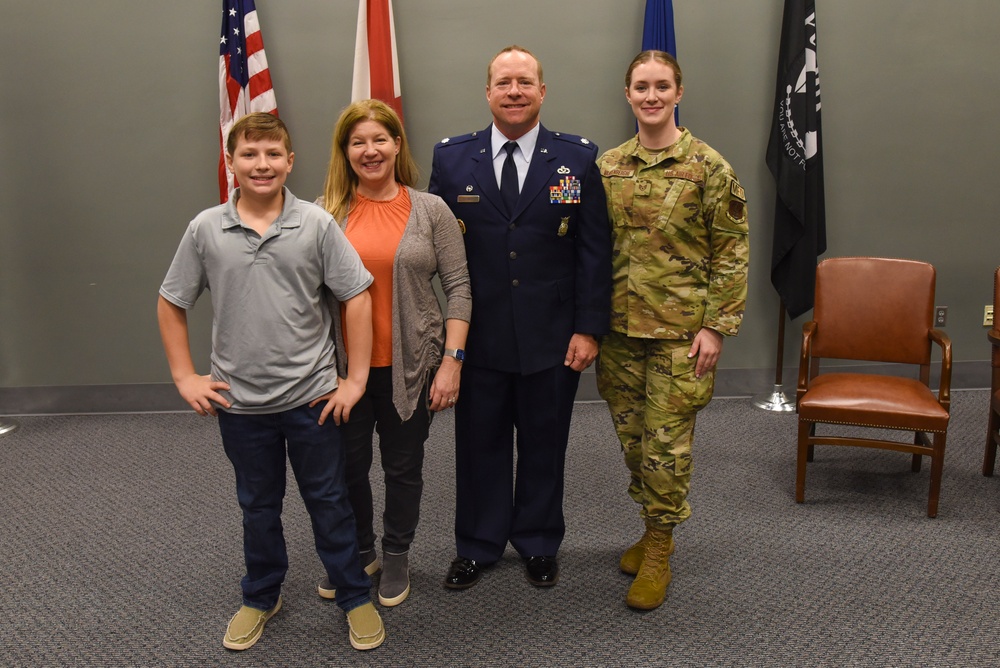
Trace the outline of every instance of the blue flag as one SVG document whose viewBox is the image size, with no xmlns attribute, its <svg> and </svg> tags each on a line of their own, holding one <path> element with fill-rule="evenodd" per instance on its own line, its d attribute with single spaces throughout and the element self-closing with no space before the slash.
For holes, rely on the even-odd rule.
<svg viewBox="0 0 1000 668">
<path fill-rule="evenodd" d="M 676 57 L 676 41 L 674 27 L 672 0 L 647 0 L 645 11 L 642 43 L 641 50 L 648 50 L 653 49 L 667 52 Z"/>
<path fill-rule="evenodd" d="M 656 50 L 668 52 L 676 58 L 677 54 L 672 0 L 646 0 L 641 51 Z M 679 113 L 675 107 L 675 122 L 679 122 Z"/>
</svg>

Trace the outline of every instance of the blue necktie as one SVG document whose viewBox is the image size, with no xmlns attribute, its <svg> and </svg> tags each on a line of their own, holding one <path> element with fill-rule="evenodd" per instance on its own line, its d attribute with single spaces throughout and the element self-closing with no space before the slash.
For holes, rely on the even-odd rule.
<svg viewBox="0 0 1000 668">
<path fill-rule="evenodd" d="M 514 162 L 513 153 L 518 144 L 514 141 L 508 141 L 503 147 L 508 153 L 502 166 L 501 175 L 500 192 L 507 211 L 508 215 L 512 215 L 514 211 L 519 195 L 518 179 L 517 170 Z"/>
</svg>

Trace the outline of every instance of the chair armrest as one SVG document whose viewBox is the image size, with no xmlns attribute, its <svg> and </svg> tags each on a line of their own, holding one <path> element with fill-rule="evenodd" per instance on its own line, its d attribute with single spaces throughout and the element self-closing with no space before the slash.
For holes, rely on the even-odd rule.
<svg viewBox="0 0 1000 668">
<path fill-rule="evenodd" d="M 796 406 L 804 393 L 808 390 L 808 386 L 810 378 L 811 354 L 812 339 L 818 324 L 814 321 L 809 321 L 803 324 L 802 341 L 800 357 L 799 373 L 797 387 Z"/>
<path fill-rule="evenodd" d="M 952 364 L 951 340 L 944 331 L 932 328 L 928 333 L 929 339 L 941 347 L 942 354 L 940 383 L 938 399 L 941 404 L 947 408 L 950 404 L 950 391 Z"/>
<path fill-rule="evenodd" d="M 991 344 L 991 364 L 993 375 L 998 380 L 1000 380 L 1000 355 L 1000 330 L 992 329 L 987 332 L 987 337 Z M 993 385 L 995 392 L 1000 386 L 994 382 Z"/>
</svg>

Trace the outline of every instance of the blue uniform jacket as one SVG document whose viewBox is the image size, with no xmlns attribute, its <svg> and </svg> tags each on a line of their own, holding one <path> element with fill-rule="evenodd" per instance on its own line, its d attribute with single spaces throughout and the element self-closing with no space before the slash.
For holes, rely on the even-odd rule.
<svg viewBox="0 0 1000 668">
<path fill-rule="evenodd" d="M 601 336 L 609 331 L 611 274 L 611 234 L 605 194 L 597 164 L 598 146 L 578 136 L 551 132 L 542 126 L 513 217 L 506 215 L 492 163 L 490 129 L 444 140 L 435 145 L 429 191 L 443 198 L 463 227 L 473 299 L 476 306 L 471 319 L 466 358 L 467 364 L 509 372 L 529 374 L 563 364 L 571 336 L 576 332 Z"/>
</svg>

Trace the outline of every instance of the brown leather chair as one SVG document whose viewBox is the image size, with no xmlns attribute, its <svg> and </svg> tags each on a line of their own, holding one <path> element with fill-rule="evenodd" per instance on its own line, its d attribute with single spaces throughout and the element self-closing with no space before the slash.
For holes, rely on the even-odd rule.
<svg viewBox="0 0 1000 668">
<path fill-rule="evenodd" d="M 930 264 L 910 260 L 860 257 L 826 259 L 817 266 L 814 319 L 804 325 L 797 393 L 798 437 L 796 502 L 803 503 L 807 462 L 813 461 L 814 445 L 850 445 L 892 450 L 912 454 L 911 471 L 919 472 L 923 454 L 931 458 L 928 517 L 936 517 L 950 412 L 951 342 L 945 333 L 933 328 L 935 271 Z M 915 365 L 917 378 L 877 374 L 830 372 L 819 374 L 821 358 Z M 876 434 L 854 437 L 816 434 L 816 426 L 820 423 L 914 432 L 913 443 L 878 439 Z M 936 396 L 929 387 L 932 342 L 941 347 L 940 388 Z"/>
<path fill-rule="evenodd" d="M 994 293 L 993 297 L 994 317 L 994 323 L 992 329 L 987 332 L 987 336 L 992 345 L 991 363 L 992 367 L 991 388 L 987 440 L 984 457 L 983 470 L 983 476 L 992 476 L 994 472 L 997 446 L 1000 441 L 1000 330 L 997 318 L 1000 317 L 1000 266 L 994 271 Z"/>
</svg>

